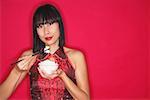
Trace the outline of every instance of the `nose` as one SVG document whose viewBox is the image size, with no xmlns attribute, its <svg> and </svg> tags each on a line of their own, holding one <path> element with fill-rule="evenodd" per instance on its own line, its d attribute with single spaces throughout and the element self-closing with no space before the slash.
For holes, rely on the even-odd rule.
<svg viewBox="0 0 150 100">
<path fill-rule="evenodd" d="M 49 34 L 49 32 L 48 25 L 46 24 L 44 24 L 44 32 L 45 34 Z"/>
</svg>

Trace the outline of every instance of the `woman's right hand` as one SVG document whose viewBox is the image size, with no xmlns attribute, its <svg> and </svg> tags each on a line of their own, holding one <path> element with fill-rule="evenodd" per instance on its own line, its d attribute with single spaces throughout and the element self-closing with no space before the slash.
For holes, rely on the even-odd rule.
<svg viewBox="0 0 150 100">
<path fill-rule="evenodd" d="M 18 61 L 21 60 L 23 61 L 21 61 L 16 64 L 16 66 L 20 71 L 29 71 L 32 65 L 35 63 L 37 55 L 36 57 L 36 55 L 34 56 L 31 55 L 33 54 L 31 50 L 29 51 L 24 52 L 18 60 Z"/>
</svg>

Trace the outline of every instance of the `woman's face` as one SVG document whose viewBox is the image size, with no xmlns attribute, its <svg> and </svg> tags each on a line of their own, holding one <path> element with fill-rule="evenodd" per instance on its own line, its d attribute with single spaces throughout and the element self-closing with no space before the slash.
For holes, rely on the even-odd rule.
<svg viewBox="0 0 150 100">
<path fill-rule="evenodd" d="M 59 26 L 58 22 L 54 22 L 54 23 L 50 25 L 49 23 L 42 25 L 41 24 L 38 28 L 37 26 L 37 32 L 39 36 L 39 37 L 41 40 L 42 41 L 47 45 L 52 45 L 56 43 L 56 45 L 59 41 L 60 32 L 59 27 Z"/>
</svg>

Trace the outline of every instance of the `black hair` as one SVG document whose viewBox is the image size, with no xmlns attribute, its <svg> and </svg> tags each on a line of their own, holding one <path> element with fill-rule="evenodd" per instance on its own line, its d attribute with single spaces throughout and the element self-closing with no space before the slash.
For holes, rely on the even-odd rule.
<svg viewBox="0 0 150 100">
<path fill-rule="evenodd" d="M 43 5 L 39 7 L 38 7 L 33 16 L 33 53 L 37 52 L 38 51 L 39 51 L 45 47 L 45 43 L 42 42 L 39 37 L 37 33 L 37 27 L 38 27 L 42 24 L 47 24 L 45 23 L 53 24 L 54 22 L 58 22 L 59 26 L 60 33 L 59 42 L 59 47 L 63 48 L 62 47 L 64 46 L 65 42 L 64 29 L 62 19 L 60 14 L 56 8 L 52 5 L 48 4 L 44 4 L 46 5 Z"/>
</svg>

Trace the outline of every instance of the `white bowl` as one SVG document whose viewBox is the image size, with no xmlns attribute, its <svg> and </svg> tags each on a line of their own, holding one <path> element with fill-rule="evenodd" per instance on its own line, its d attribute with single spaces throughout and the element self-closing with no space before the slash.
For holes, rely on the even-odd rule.
<svg viewBox="0 0 150 100">
<path fill-rule="evenodd" d="M 38 64 L 40 69 L 47 73 L 47 74 L 51 74 L 58 69 L 58 64 L 52 61 L 48 60 L 45 60 L 43 61 Z"/>
</svg>

